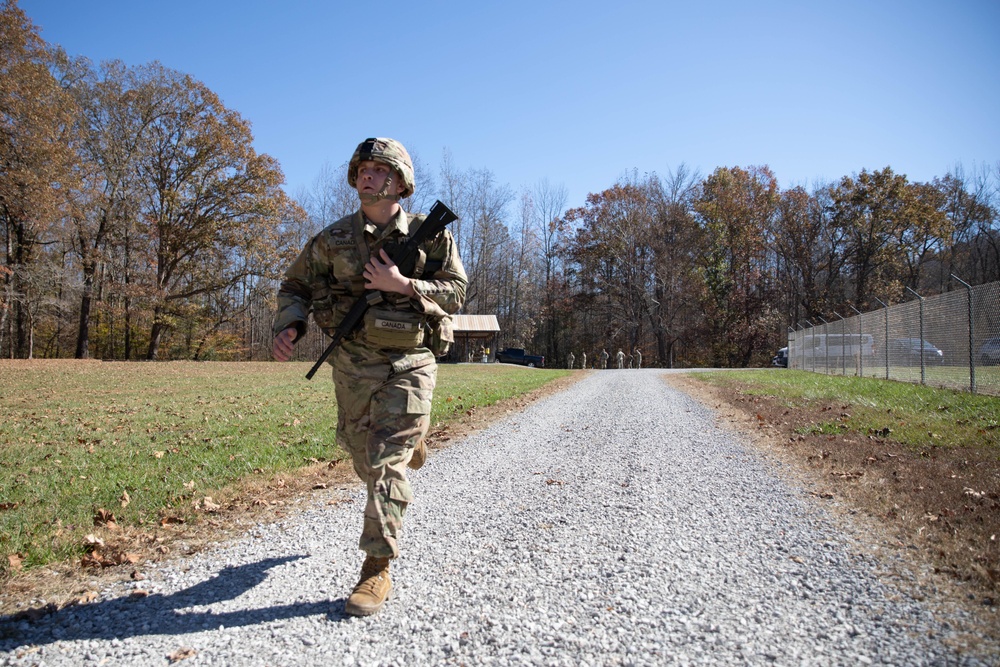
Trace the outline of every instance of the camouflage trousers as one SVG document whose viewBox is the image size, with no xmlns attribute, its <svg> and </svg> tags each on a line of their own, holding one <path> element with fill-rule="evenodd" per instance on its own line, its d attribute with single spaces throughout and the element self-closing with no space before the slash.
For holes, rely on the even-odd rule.
<svg viewBox="0 0 1000 667">
<path fill-rule="evenodd" d="M 337 442 L 351 456 L 355 472 L 367 487 L 367 499 L 359 548 L 371 556 L 394 558 L 399 556 L 398 541 L 407 505 L 413 500 L 411 485 L 407 477 L 407 466 L 416 444 L 425 437 L 429 427 L 431 402 L 436 381 L 437 365 L 433 363 L 395 373 L 389 364 L 356 365 L 345 359 L 334 359 L 334 378 L 338 408 Z"/>
</svg>

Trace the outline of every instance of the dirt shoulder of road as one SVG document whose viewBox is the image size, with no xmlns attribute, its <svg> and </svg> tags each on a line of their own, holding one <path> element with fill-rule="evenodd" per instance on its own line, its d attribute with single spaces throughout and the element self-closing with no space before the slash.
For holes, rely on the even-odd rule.
<svg viewBox="0 0 1000 667">
<path fill-rule="evenodd" d="M 850 407 L 826 403 L 792 410 L 777 399 L 742 393 L 738 387 L 723 388 L 697 379 L 694 375 L 668 374 L 665 380 L 715 412 L 724 428 L 730 428 L 775 465 L 775 470 L 831 515 L 862 550 L 878 559 L 885 579 L 948 619 L 963 618 L 963 628 L 956 628 L 957 649 L 982 651 L 984 641 L 1000 647 L 1000 544 L 1000 465 L 995 456 L 978 448 L 947 449 L 931 446 L 918 451 L 878 436 L 846 432 L 835 436 L 812 433 L 816 424 L 828 423 Z"/>
</svg>

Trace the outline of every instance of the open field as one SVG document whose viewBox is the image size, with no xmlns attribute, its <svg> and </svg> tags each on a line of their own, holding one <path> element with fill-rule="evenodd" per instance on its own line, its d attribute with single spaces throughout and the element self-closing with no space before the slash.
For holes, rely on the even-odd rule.
<svg viewBox="0 0 1000 667">
<path fill-rule="evenodd" d="M 0 361 L 0 414 L 0 566 L 3 576 L 69 560 L 97 566 L 129 563 L 145 557 L 141 543 L 162 547 L 165 531 L 217 520 L 220 512 L 237 504 L 268 503 L 265 487 L 286 484 L 279 476 L 306 470 L 328 470 L 346 455 L 334 445 L 336 410 L 333 386 L 325 372 L 310 382 L 303 378 L 310 364 L 165 362 L 161 363 L 124 363 L 89 361 Z M 532 391 L 568 372 L 495 365 L 441 365 L 432 413 L 432 431 L 439 439 L 453 424 L 494 403 Z M 252 490 L 255 501 L 245 500 Z"/>
</svg>

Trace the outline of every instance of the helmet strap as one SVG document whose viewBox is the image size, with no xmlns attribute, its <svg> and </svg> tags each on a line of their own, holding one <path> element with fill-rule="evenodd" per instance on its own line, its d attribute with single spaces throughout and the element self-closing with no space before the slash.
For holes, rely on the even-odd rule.
<svg viewBox="0 0 1000 667">
<path fill-rule="evenodd" d="M 371 205 L 383 200 L 399 201 L 401 196 L 389 194 L 389 190 L 393 182 L 394 169 L 390 171 L 385 180 L 382 188 L 377 193 L 363 193 L 359 192 L 359 197 L 363 205 Z"/>
</svg>

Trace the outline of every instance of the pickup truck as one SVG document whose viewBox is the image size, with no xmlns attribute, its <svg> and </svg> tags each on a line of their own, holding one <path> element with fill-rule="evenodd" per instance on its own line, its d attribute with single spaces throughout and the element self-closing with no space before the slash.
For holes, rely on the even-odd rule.
<svg viewBox="0 0 1000 667">
<path fill-rule="evenodd" d="M 509 363 L 523 365 L 531 367 L 544 367 L 544 356 L 527 355 L 524 349 L 516 348 L 506 348 L 495 353 L 495 363 Z"/>
</svg>

